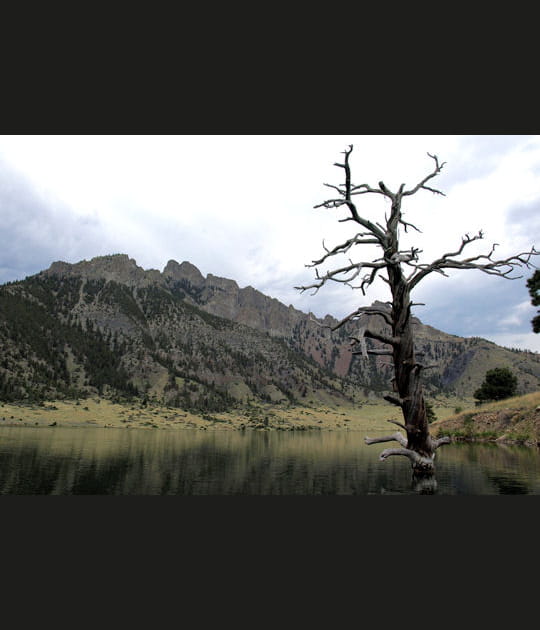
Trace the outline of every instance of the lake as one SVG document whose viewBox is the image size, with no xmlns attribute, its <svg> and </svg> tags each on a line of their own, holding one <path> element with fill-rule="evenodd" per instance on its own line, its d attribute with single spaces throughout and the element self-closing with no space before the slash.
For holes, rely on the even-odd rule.
<svg viewBox="0 0 540 630">
<path fill-rule="evenodd" d="M 453 495 L 540 494 L 540 449 L 533 447 L 459 443 L 443 446 L 437 452 L 436 483 L 426 487 L 413 482 L 409 460 L 397 456 L 380 463 L 378 456 L 385 445 L 365 445 L 362 431 L 319 431 L 315 432 L 159 430 L 56 427 L 46 428 L 22 427 L 1 427 L 0 432 L 0 494 L 11 495 L 307 495 L 433 494 Z"/>
</svg>

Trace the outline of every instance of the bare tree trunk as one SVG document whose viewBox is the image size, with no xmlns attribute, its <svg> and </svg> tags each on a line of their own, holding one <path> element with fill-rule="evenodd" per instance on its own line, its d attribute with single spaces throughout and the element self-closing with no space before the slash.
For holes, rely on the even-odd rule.
<svg viewBox="0 0 540 630">
<path fill-rule="evenodd" d="M 421 365 L 415 360 L 413 331 L 411 321 L 411 299 L 408 284 L 399 262 L 398 224 L 401 217 L 401 195 L 397 194 L 393 201 L 391 214 L 387 226 L 388 246 L 385 250 L 385 260 L 397 262 L 387 265 L 388 281 L 392 294 L 392 309 L 391 313 L 392 327 L 394 374 L 394 388 L 399 396 L 398 401 L 402 410 L 407 437 L 407 448 L 419 456 L 411 458 L 414 472 L 424 472 L 429 473 L 433 471 L 434 448 L 430 436 L 421 378 Z"/>
</svg>

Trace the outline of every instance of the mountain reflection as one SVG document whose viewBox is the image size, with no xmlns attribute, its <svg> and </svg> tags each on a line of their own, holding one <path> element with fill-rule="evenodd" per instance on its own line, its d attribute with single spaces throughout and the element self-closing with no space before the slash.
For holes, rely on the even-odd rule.
<svg viewBox="0 0 540 630">
<path fill-rule="evenodd" d="M 438 457 L 436 477 L 428 484 L 412 481 L 409 463 L 397 457 L 380 463 L 377 449 L 364 445 L 362 432 L 307 432 L 163 431 L 110 429 L 5 427 L 0 429 L 0 494 L 117 495 L 238 495 L 411 494 L 540 494 L 540 457 L 538 449 L 487 444 L 454 444 L 446 446 Z"/>
</svg>

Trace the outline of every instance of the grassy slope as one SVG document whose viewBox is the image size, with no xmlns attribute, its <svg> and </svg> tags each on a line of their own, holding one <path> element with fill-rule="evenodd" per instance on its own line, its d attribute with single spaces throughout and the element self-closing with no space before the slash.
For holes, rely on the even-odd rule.
<svg viewBox="0 0 540 630">
<path fill-rule="evenodd" d="M 469 440 L 473 439 L 492 440 L 540 445 L 540 391 L 526 395 L 515 397 L 500 401 L 466 409 L 459 413 L 438 420 L 431 425 L 434 435 L 450 435 L 456 439 Z"/>
</svg>

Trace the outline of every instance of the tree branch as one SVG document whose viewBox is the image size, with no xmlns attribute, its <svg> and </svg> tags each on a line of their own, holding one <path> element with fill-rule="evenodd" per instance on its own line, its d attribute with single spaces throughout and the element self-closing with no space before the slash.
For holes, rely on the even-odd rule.
<svg viewBox="0 0 540 630">
<path fill-rule="evenodd" d="M 360 345 L 361 350 L 353 353 L 354 354 L 362 354 L 366 359 L 368 356 L 365 339 L 365 327 L 361 327 L 358 332 L 359 332 L 359 337 L 350 337 L 351 341 L 349 344 L 353 346 L 357 344 Z"/>
<path fill-rule="evenodd" d="M 407 233 L 407 226 L 409 226 L 413 228 L 416 231 L 420 233 L 422 233 L 422 231 L 413 224 L 405 221 L 404 220 L 400 218 L 399 223 L 403 225 L 405 233 Z"/>
<path fill-rule="evenodd" d="M 386 264 L 381 264 L 381 266 L 374 267 L 372 272 L 370 274 L 366 274 L 363 278 L 361 284 L 357 286 L 349 285 L 354 289 L 360 289 L 365 296 L 365 287 L 369 287 L 374 281 L 376 277 L 379 270 L 387 266 Z"/>
<path fill-rule="evenodd" d="M 331 328 L 332 331 L 335 331 L 348 322 L 353 320 L 358 319 L 363 315 L 378 315 L 382 317 L 389 326 L 393 326 L 393 321 L 390 316 L 390 314 L 375 307 L 361 307 L 357 309 L 348 315 Z"/>
<path fill-rule="evenodd" d="M 353 351 L 353 354 L 362 354 L 366 359 L 369 354 L 376 355 L 388 355 L 392 356 L 393 354 L 392 350 L 376 349 L 367 350 L 365 342 L 366 337 L 375 339 L 385 344 L 393 346 L 399 343 L 399 339 L 394 337 L 389 337 L 385 335 L 377 333 L 368 329 L 364 326 L 359 329 L 359 337 L 354 336 L 350 336 L 352 346 L 358 344 L 362 347 L 360 351 Z"/>
<path fill-rule="evenodd" d="M 371 238 L 363 239 L 362 237 L 370 235 L 365 233 L 359 233 L 354 237 L 339 245 L 335 246 L 332 250 L 328 250 L 325 246 L 323 240 L 323 247 L 327 253 L 319 259 L 311 262 L 313 263 L 305 267 L 313 267 L 321 264 L 329 257 L 342 253 L 346 253 L 353 245 L 362 244 L 379 244 L 379 241 L 375 238 Z"/>
<path fill-rule="evenodd" d="M 393 352 L 391 350 L 381 349 L 370 349 L 366 351 L 368 355 L 389 356 L 393 356 Z"/>
<path fill-rule="evenodd" d="M 342 283 L 355 288 L 361 288 L 365 295 L 364 285 L 370 285 L 376 277 L 377 272 L 388 265 L 384 262 L 370 262 L 364 261 L 357 263 L 350 261 L 350 265 L 345 266 L 335 270 L 328 271 L 322 277 L 316 269 L 316 278 L 320 281 L 309 285 L 303 286 L 297 286 L 294 288 L 303 292 L 311 288 L 315 289 L 314 294 L 328 281 L 332 281 Z M 353 287 L 350 283 L 357 278 L 363 268 L 371 268 L 372 272 L 364 277 L 359 287 Z M 348 273 L 352 274 L 349 277 L 343 278 L 336 277 Z M 306 267 L 312 267 L 315 265 L 306 265 Z"/>
<path fill-rule="evenodd" d="M 440 367 L 439 364 L 432 364 L 426 365 L 416 362 L 413 366 L 418 370 L 423 370 L 434 369 Z"/>
<path fill-rule="evenodd" d="M 452 268 L 459 269 L 477 269 L 487 274 L 494 275 L 508 279 L 518 279 L 523 276 L 509 277 L 516 267 L 535 268 L 530 261 L 531 257 L 540 254 L 534 247 L 529 252 L 523 252 L 505 259 L 497 260 L 492 259 L 497 243 L 493 244 L 489 253 L 460 260 L 454 258 L 460 255 L 468 244 L 484 238 L 483 232 L 479 231 L 477 235 L 472 237 L 467 234 L 462 238 L 461 245 L 457 251 L 444 254 L 442 257 L 427 265 L 415 265 L 418 271 L 409 276 L 409 289 L 413 288 L 430 273 L 437 272 L 446 275 L 443 270 Z M 478 262 L 482 260 L 489 262 Z"/>
<path fill-rule="evenodd" d="M 441 446 L 445 444 L 448 444 L 452 442 L 451 438 L 447 436 L 442 437 L 434 439 L 431 440 L 433 449 L 435 450 L 439 448 Z"/>
<path fill-rule="evenodd" d="M 360 194 L 360 189 L 365 189 L 361 192 L 380 193 L 381 191 L 370 188 L 366 183 L 359 186 L 353 186 L 351 182 L 351 175 L 349 161 L 349 157 L 353 149 L 353 145 L 349 145 L 349 149 L 343 152 L 345 156 L 344 164 L 337 163 L 333 164 L 345 170 L 345 178 L 344 191 L 334 186 L 326 184 L 338 191 L 342 198 L 338 199 L 329 199 L 313 207 L 337 208 L 346 204 L 351 214 L 348 220 L 353 220 L 364 227 L 376 238 L 378 243 L 384 247 L 386 240 L 384 230 L 382 230 L 370 221 L 360 216 L 354 204 L 351 199 L 351 194 Z"/>
<path fill-rule="evenodd" d="M 365 437 L 364 440 L 366 444 L 370 445 L 370 444 L 386 442 L 391 441 L 396 441 L 400 443 L 403 447 L 407 448 L 407 440 L 400 432 L 396 432 L 390 435 L 377 438 L 373 438 Z"/>
<path fill-rule="evenodd" d="M 365 329 L 364 335 L 369 338 L 374 339 L 388 345 L 394 346 L 397 345 L 400 341 L 398 337 L 393 337 L 389 336 L 369 330 L 370 329 Z"/>
<path fill-rule="evenodd" d="M 361 312 L 361 314 L 370 315 L 377 315 L 382 317 L 389 326 L 393 326 L 393 321 L 389 312 L 384 311 L 375 307 L 370 306 L 368 307 L 362 307 L 358 309 L 358 312 Z"/>
<path fill-rule="evenodd" d="M 399 407 L 403 407 L 404 402 L 405 404 L 405 399 L 399 398 L 399 397 L 390 394 L 383 396 L 383 399 Z"/>
<path fill-rule="evenodd" d="M 400 427 L 406 431 L 407 429 L 405 425 L 393 419 L 388 419 L 387 422 L 392 423 Z"/>
<path fill-rule="evenodd" d="M 419 189 L 424 189 L 439 195 L 446 196 L 441 191 L 428 187 L 425 185 L 427 181 L 438 175 L 441 171 L 445 164 L 445 161 L 440 165 L 437 156 L 427 153 L 428 156 L 432 158 L 435 162 L 436 166 L 433 172 L 426 177 L 418 184 L 412 189 L 408 191 L 403 191 L 403 196 L 414 195 Z"/>
<path fill-rule="evenodd" d="M 379 270 L 387 267 L 387 262 L 370 262 L 364 261 L 356 263 L 351 262 L 350 265 L 334 270 L 326 272 L 322 277 L 316 269 L 316 278 L 320 281 L 309 285 L 303 286 L 297 286 L 294 288 L 303 292 L 311 288 L 315 289 L 313 296 L 328 281 L 339 282 L 347 285 L 354 289 L 360 288 L 365 296 L 365 287 L 371 285 L 375 279 Z M 362 279 L 361 285 L 354 286 L 350 283 L 359 276 L 363 268 L 372 269 L 371 273 L 365 275 Z M 336 277 L 347 273 L 351 273 L 350 277 L 342 278 Z M 306 267 L 312 267 L 315 265 L 306 265 Z"/>
</svg>

